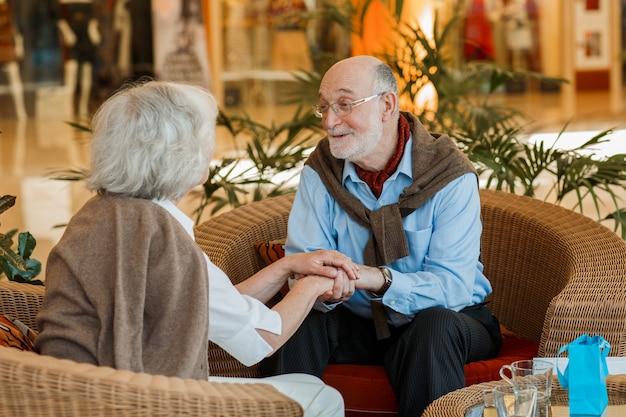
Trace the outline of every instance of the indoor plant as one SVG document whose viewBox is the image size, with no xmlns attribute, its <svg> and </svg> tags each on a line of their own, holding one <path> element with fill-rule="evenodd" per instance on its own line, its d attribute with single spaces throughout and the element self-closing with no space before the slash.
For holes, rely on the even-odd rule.
<svg viewBox="0 0 626 417">
<path fill-rule="evenodd" d="M 34 278 L 38 276 L 41 271 L 41 262 L 30 257 L 36 245 L 36 239 L 28 232 L 19 233 L 18 238 L 17 251 L 14 250 L 14 243 L 13 238 L 17 232 L 17 228 L 5 233 L 0 233 L 0 273 L 4 273 L 9 280 L 13 281 L 33 284 L 38 285 L 43 285 L 43 282 Z M 16 200 L 16 196 L 5 195 L 0 198 L 0 214 L 14 206 Z"/>
</svg>

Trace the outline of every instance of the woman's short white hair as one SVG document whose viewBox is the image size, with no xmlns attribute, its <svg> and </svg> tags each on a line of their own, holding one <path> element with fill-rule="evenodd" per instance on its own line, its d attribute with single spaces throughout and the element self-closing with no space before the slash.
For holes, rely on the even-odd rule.
<svg viewBox="0 0 626 417">
<path fill-rule="evenodd" d="M 199 86 L 160 81 L 149 81 L 125 86 L 105 101 L 95 114 L 92 121 L 93 134 L 91 171 L 87 181 L 88 189 L 97 191 L 148 199 L 166 199 L 177 201 L 195 186 L 201 182 L 208 170 L 215 143 L 216 122 L 218 107 L 213 95 L 207 90 Z"/>
</svg>

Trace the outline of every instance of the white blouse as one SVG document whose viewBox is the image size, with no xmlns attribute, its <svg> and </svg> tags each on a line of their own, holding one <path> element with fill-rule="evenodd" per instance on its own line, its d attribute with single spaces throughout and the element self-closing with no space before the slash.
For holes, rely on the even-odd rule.
<svg viewBox="0 0 626 417">
<path fill-rule="evenodd" d="M 209 310 L 209 327 L 208 338 L 245 365 L 250 366 L 257 363 L 267 356 L 272 350 L 271 346 L 258 334 L 257 329 L 268 331 L 275 334 L 281 334 L 282 326 L 280 315 L 255 298 L 240 293 L 222 270 L 212 263 L 208 256 L 204 254 L 208 268 L 209 298 L 208 302 Z M 194 222 L 179 209 L 173 202 L 166 200 L 153 200 L 175 217 L 191 237 L 195 240 L 193 230 Z"/>
</svg>

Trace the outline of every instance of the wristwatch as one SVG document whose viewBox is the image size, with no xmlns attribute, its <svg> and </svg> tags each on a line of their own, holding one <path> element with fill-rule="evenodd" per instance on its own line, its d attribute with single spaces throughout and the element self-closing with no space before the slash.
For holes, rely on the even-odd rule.
<svg viewBox="0 0 626 417">
<path fill-rule="evenodd" d="M 392 273 L 387 267 L 383 266 L 378 268 L 381 272 L 384 278 L 384 283 L 380 289 L 377 292 L 369 291 L 372 296 L 378 298 L 379 298 L 383 297 L 386 292 L 391 285 L 392 283 Z"/>
</svg>

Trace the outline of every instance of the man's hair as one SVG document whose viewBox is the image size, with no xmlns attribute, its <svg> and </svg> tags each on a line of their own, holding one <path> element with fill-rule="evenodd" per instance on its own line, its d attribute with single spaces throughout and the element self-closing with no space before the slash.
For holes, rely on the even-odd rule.
<svg viewBox="0 0 626 417">
<path fill-rule="evenodd" d="M 398 86 L 396 78 L 391 68 L 385 63 L 381 63 L 374 68 L 373 85 L 373 92 L 376 93 L 389 92 L 393 92 L 397 98 L 399 94 L 398 90 Z M 396 108 L 394 116 L 399 118 L 399 110 L 397 106 Z"/>
<path fill-rule="evenodd" d="M 397 81 L 393 72 L 391 68 L 385 63 L 381 63 L 374 68 L 374 92 L 377 93 L 388 92 L 392 92 L 398 95 L 398 88 Z"/>
<path fill-rule="evenodd" d="M 93 117 L 92 126 L 93 131 L 91 172 L 87 180 L 87 188 L 91 190 L 148 199 L 168 199 L 177 201 L 202 180 L 208 169 L 215 143 L 215 131 L 218 106 L 212 94 L 202 87 L 161 81 L 145 81 L 124 86 L 102 104 Z"/>
</svg>

